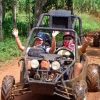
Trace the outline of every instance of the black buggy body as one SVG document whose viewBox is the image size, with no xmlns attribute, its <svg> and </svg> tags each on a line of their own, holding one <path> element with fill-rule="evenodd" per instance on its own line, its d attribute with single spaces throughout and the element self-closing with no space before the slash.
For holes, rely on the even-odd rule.
<svg viewBox="0 0 100 100">
<path fill-rule="evenodd" d="M 15 85 L 15 81 L 14 77 L 10 76 L 6 76 L 3 81 L 2 86 L 1 97 L 2 95 L 2 100 L 9 100 L 12 98 L 14 99 L 15 96 L 25 94 L 23 93 L 32 92 L 33 94 L 42 95 L 57 95 L 61 97 L 70 100 L 70 99 L 83 100 L 86 96 L 86 92 L 87 94 L 88 90 L 93 91 L 98 91 L 99 89 L 99 81 L 98 81 L 100 76 L 99 72 L 99 68 L 98 65 L 94 65 L 97 67 L 92 67 L 88 68 L 88 60 L 86 55 L 85 54 L 80 57 L 78 55 L 78 45 L 81 45 L 82 41 L 82 23 L 80 18 L 76 16 L 72 15 L 70 11 L 62 10 L 54 10 L 47 13 L 45 13 L 40 16 L 40 19 L 37 24 L 36 27 L 32 28 L 32 29 L 29 35 L 26 46 L 26 50 L 24 51 L 20 61 L 21 72 L 20 73 L 20 82 L 16 84 Z M 40 32 L 44 32 L 49 34 L 50 38 L 53 31 L 58 31 L 60 32 L 57 40 L 57 47 L 55 53 L 53 54 L 42 52 L 39 53 L 39 49 L 33 48 L 32 46 L 34 42 L 37 33 Z M 74 35 L 74 39 L 75 43 L 74 51 L 71 51 L 63 46 L 63 40 L 64 32 L 69 32 Z M 74 78 L 71 77 L 73 72 L 74 65 L 76 61 L 80 61 L 83 66 L 84 66 L 82 71 L 80 75 L 78 77 Z M 93 83 L 91 79 L 92 72 L 94 69 L 96 70 L 94 74 L 96 82 L 94 82 L 94 86 L 92 89 L 91 87 Z M 49 61 L 49 66 L 45 65 L 44 63 L 44 68 L 41 68 L 41 64 L 42 62 L 46 62 L 47 65 Z M 51 46 L 51 45 L 48 40 L 44 42 L 46 46 Z M 88 73 L 91 68 L 91 72 L 88 76 Z M 91 85 L 89 88 L 87 86 Z M 45 66 L 47 67 L 46 69 Z"/>
</svg>

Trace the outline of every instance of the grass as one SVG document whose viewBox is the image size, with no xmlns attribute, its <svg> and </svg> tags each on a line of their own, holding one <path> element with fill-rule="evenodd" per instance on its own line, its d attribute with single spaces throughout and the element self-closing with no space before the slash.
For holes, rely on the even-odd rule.
<svg viewBox="0 0 100 100">
<path fill-rule="evenodd" d="M 11 38 L 7 38 L 2 42 L 0 42 L 0 62 L 5 62 L 3 61 L 9 60 L 13 58 L 18 57 L 21 55 L 21 51 L 19 50 L 17 46 L 14 38 L 13 37 Z M 24 43 L 26 39 L 23 37 L 21 37 L 21 41 Z"/>
<path fill-rule="evenodd" d="M 89 32 L 100 30 L 100 19 L 97 18 L 92 15 L 89 15 L 85 13 L 81 13 L 83 14 L 77 14 L 82 18 L 83 30 L 84 33 Z"/>
</svg>

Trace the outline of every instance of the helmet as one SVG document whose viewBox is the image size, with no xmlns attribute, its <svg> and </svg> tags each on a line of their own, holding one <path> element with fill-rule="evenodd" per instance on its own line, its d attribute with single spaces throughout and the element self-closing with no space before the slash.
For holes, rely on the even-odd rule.
<svg viewBox="0 0 100 100">
<path fill-rule="evenodd" d="M 44 32 L 39 32 L 38 34 L 37 32 L 35 39 L 39 38 L 40 39 L 44 41 L 45 35 L 44 37 Z"/>
<path fill-rule="evenodd" d="M 49 34 L 44 32 L 41 32 L 37 33 L 37 34 L 35 38 L 38 38 L 44 41 L 44 42 L 49 44 L 50 46 L 51 44 L 51 39 Z"/>
</svg>

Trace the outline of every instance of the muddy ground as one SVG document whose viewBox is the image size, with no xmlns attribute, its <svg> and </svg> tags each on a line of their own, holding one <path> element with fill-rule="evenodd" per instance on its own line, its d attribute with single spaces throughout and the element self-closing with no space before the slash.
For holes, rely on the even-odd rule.
<svg viewBox="0 0 100 100">
<path fill-rule="evenodd" d="M 21 58 L 16 58 L 8 62 L 4 63 L 0 63 L 0 87 L 1 89 L 2 80 L 5 75 L 13 75 L 15 78 L 17 83 L 19 81 L 19 77 L 20 73 L 19 75 L 20 69 L 20 67 L 18 67 L 18 60 Z M 87 51 L 87 52 L 89 59 L 89 63 L 93 63 L 100 64 L 100 48 L 91 48 L 89 47 Z M 55 98 L 51 98 L 45 97 L 41 99 L 41 97 L 38 97 L 27 94 L 28 95 L 24 95 L 20 97 L 17 97 L 16 100 L 47 100 L 48 99 L 52 100 Z M 86 100 L 100 100 L 100 92 L 96 92 L 98 93 L 88 93 L 88 99 Z M 58 98 L 58 97 L 54 100 L 58 100 L 62 98 Z"/>
</svg>

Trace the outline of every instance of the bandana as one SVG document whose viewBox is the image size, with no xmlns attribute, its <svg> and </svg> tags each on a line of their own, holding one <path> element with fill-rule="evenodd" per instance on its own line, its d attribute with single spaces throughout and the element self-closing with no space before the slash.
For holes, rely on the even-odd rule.
<svg viewBox="0 0 100 100">
<path fill-rule="evenodd" d="M 75 49 L 75 44 L 72 42 L 74 41 L 64 40 L 64 47 L 68 48 L 70 51 L 74 51 Z"/>
</svg>

